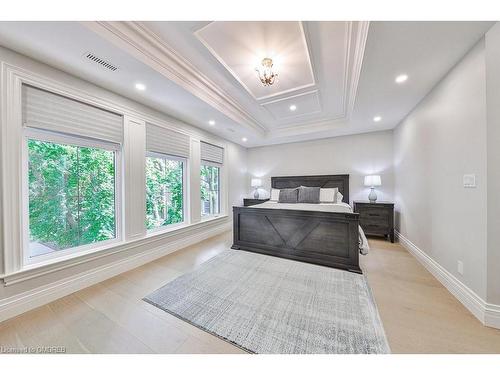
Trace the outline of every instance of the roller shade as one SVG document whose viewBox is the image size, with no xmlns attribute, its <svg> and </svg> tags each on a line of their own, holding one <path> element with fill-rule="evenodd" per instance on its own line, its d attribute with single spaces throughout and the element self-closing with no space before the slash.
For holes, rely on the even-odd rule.
<svg viewBox="0 0 500 375">
<path fill-rule="evenodd" d="M 170 130 L 165 128 L 147 123 L 146 126 L 146 148 L 148 151 L 157 152 L 170 155 L 189 158 L 190 143 L 188 135 Z"/>
<path fill-rule="evenodd" d="M 207 161 L 216 163 L 223 164 L 223 159 L 224 149 L 220 147 L 219 147 L 205 142 L 201 142 L 201 159 Z"/>
<path fill-rule="evenodd" d="M 115 143 L 122 143 L 123 139 L 123 121 L 122 116 L 72 99 L 29 86 L 23 84 L 22 90 L 23 122 L 24 126 L 103 140 Z"/>
</svg>

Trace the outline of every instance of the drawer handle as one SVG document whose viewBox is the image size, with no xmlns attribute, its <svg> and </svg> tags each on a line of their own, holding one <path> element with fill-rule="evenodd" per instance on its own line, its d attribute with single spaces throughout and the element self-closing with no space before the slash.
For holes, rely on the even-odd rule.
<svg viewBox="0 0 500 375">
<path fill-rule="evenodd" d="M 380 216 L 380 214 L 372 213 L 368 213 L 368 216 Z"/>
</svg>

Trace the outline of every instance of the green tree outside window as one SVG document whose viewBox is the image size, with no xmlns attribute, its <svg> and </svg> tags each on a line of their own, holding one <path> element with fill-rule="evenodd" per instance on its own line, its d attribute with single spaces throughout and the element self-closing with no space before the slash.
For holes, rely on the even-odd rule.
<svg viewBox="0 0 500 375">
<path fill-rule="evenodd" d="M 215 215 L 220 214 L 220 168 L 215 166 L 209 165 L 201 165 L 200 175 L 201 179 L 201 212 L 202 216 Z"/>
<path fill-rule="evenodd" d="M 166 157 L 155 157 L 146 157 L 146 225 L 147 229 L 152 229 L 171 224 L 180 223 L 184 221 L 183 199 L 183 183 L 184 163 L 179 160 Z"/>
<path fill-rule="evenodd" d="M 37 255 L 111 239 L 116 237 L 115 210 L 115 152 L 91 147 L 83 147 L 29 139 L 28 144 L 28 155 L 29 159 L 28 174 L 29 196 L 29 228 L 31 257 Z"/>
</svg>

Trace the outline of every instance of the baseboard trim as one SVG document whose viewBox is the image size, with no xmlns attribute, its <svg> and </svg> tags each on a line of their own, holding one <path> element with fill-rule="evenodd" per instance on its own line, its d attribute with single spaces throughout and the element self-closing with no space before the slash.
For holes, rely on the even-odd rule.
<svg viewBox="0 0 500 375">
<path fill-rule="evenodd" d="M 134 255 L 102 266 L 43 286 L 17 295 L 0 300 L 0 322 L 8 319 L 33 309 L 100 282 L 174 252 L 181 249 L 232 229 L 232 222 L 223 222 L 203 229 L 198 232 L 174 241 L 169 242 L 138 253 Z"/>
<path fill-rule="evenodd" d="M 484 325 L 500 329 L 500 305 L 486 304 L 485 312 L 484 317 Z"/>
<path fill-rule="evenodd" d="M 413 243 L 407 238 L 397 231 L 395 231 L 396 237 L 402 246 L 406 249 L 437 279 L 441 282 L 449 292 L 453 295 L 481 322 L 487 326 L 500 329 L 500 305 L 489 304 L 463 283 Z"/>
</svg>

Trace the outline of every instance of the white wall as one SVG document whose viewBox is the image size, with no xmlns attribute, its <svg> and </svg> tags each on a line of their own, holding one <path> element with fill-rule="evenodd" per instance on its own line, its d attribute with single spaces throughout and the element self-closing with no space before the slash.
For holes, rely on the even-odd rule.
<svg viewBox="0 0 500 375">
<path fill-rule="evenodd" d="M 480 296 L 486 299 L 486 162 L 486 89 L 484 40 L 477 44 L 421 102 L 394 131 L 394 148 L 396 211 L 396 227 L 399 232 Z M 462 179 L 464 174 L 475 174 L 477 187 L 473 189 L 463 187 Z M 460 259 L 464 264 L 464 275 L 457 273 L 457 263 Z"/>
<path fill-rule="evenodd" d="M 228 168 L 228 175 L 229 195 L 228 200 L 229 206 L 227 210 L 227 215 L 232 215 L 232 207 L 242 205 L 245 196 L 248 188 L 247 179 L 247 161 L 248 150 L 240 146 L 233 143 L 228 143 L 227 149 L 229 156 L 226 161 L 226 164 Z"/>
<path fill-rule="evenodd" d="M 488 32 L 485 37 L 486 43 L 486 82 L 487 104 L 487 155 L 488 159 L 487 174 L 487 190 L 488 208 L 487 212 L 488 228 L 487 246 L 488 250 L 487 255 L 487 302 L 495 304 L 500 304 L 500 238 L 499 234 L 500 222 L 500 106 L 500 23 L 496 23 Z"/>
<path fill-rule="evenodd" d="M 350 200 L 366 200 L 370 189 L 363 186 L 363 179 L 365 175 L 374 174 L 380 174 L 382 179 L 382 186 L 377 189 L 378 200 L 393 200 L 393 142 L 392 131 L 384 131 L 303 142 L 252 148 L 248 150 L 248 177 L 259 177 L 263 179 L 264 189 L 269 192 L 272 176 L 301 175 L 330 174 L 350 174 Z M 251 195 L 250 181 L 247 180 L 248 195 Z"/>
</svg>

